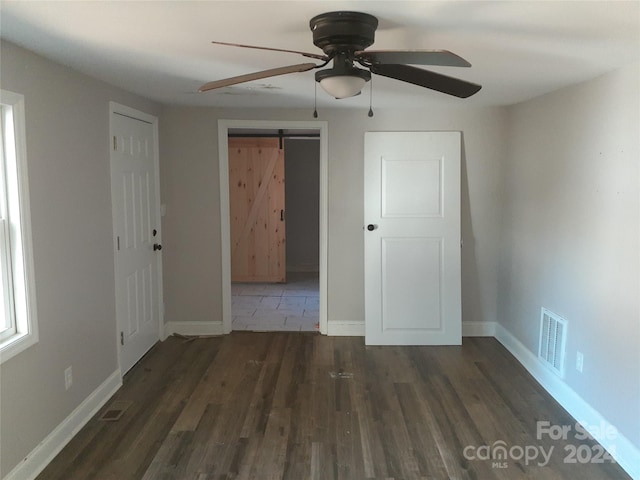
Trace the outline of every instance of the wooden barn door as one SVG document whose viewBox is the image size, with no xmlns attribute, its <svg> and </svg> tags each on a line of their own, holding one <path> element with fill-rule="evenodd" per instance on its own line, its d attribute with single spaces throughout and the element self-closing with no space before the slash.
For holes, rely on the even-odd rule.
<svg viewBox="0 0 640 480">
<path fill-rule="evenodd" d="M 236 282 L 286 282 L 286 246 L 285 227 L 284 150 L 279 147 L 279 140 L 275 138 L 229 138 L 229 179 L 231 246 L 231 281 Z"/>
</svg>

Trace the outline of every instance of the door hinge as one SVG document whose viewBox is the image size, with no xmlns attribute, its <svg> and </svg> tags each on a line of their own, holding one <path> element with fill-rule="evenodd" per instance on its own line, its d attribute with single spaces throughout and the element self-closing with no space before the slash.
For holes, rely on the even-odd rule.
<svg viewBox="0 0 640 480">
<path fill-rule="evenodd" d="M 119 252 L 120 248 L 120 239 L 118 235 L 117 237 L 117 249 Z"/>
<path fill-rule="evenodd" d="M 115 136 L 113 136 L 113 149 L 114 151 L 117 150 L 117 137 Z"/>
<path fill-rule="evenodd" d="M 123 347 L 124 345 L 124 334 L 122 330 L 120 333 L 120 342 Z"/>
</svg>

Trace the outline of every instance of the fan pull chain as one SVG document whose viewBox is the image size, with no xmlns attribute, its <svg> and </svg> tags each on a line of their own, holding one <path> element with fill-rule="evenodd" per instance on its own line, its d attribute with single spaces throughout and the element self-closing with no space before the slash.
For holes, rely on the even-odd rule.
<svg viewBox="0 0 640 480">
<path fill-rule="evenodd" d="M 372 108 L 372 100 L 373 82 L 373 78 L 371 78 L 370 81 L 370 108 L 368 114 L 369 117 L 373 117 L 374 115 Z"/>
<path fill-rule="evenodd" d="M 317 108 L 317 83 L 318 82 L 314 81 L 314 108 L 313 117 L 316 118 L 318 117 Z"/>
</svg>

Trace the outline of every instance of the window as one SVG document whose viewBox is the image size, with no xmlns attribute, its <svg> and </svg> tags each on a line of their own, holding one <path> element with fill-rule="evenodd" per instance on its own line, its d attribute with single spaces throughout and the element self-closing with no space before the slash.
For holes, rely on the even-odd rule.
<svg viewBox="0 0 640 480">
<path fill-rule="evenodd" d="M 35 309 L 35 293 L 33 275 L 29 209 L 25 133 L 24 104 L 24 96 L 3 90 L 0 90 L 0 253 L 0 286 L 2 290 L 0 297 L 0 361 L 4 362 L 38 341 Z"/>
</svg>

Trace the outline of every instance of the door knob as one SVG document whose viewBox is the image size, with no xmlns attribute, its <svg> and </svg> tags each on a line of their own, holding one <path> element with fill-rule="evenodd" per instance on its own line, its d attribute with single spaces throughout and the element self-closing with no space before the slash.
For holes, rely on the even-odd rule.
<svg viewBox="0 0 640 480">
<path fill-rule="evenodd" d="M 371 224 L 370 223 L 367 227 L 368 232 L 369 231 L 372 231 L 376 229 L 377 229 L 377 225 Z"/>
<path fill-rule="evenodd" d="M 157 243 L 153 245 L 153 250 L 156 251 L 162 250 L 162 245 Z"/>
</svg>

